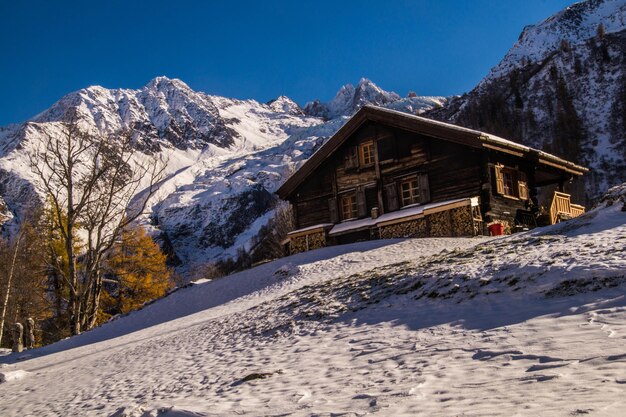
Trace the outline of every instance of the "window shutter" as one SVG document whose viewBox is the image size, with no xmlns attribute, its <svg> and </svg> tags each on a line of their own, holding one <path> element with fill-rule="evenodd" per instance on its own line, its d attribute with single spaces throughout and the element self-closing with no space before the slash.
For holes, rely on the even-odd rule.
<svg viewBox="0 0 626 417">
<path fill-rule="evenodd" d="M 428 174 L 422 173 L 424 174 L 418 174 L 417 178 L 420 196 L 420 203 L 423 204 L 429 202 L 431 198 L 430 193 L 429 185 Z"/>
<path fill-rule="evenodd" d="M 330 218 L 330 222 L 333 223 L 338 223 L 339 219 L 338 220 L 337 200 L 336 198 L 330 198 L 328 202 L 329 206 Z"/>
<path fill-rule="evenodd" d="M 495 178 L 496 184 L 496 192 L 499 194 L 504 194 L 504 182 L 502 172 L 502 166 L 498 165 L 497 165 L 495 166 L 494 167 Z"/>
<path fill-rule="evenodd" d="M 397 191 L 397 187 L 395 182 L 390 184 L 385 185 L 385 192 L 387 200 L 387 211 L 394 211 L 399 208 Z"/>
<path fill-rule="evenodd" d="M 347 148 L 345 164 L 346 169 L 355 168 L 359 167 L 359 162 L 358 147 L 354 146 Z"/>
<path fill-rule="evenodd" d="M 395 159 L 395 145 L 393 137 L 387 137 L 377 142 L 378 161 L 382 161 Z"/>
<path fill-rule="evenodd" d="M 520 199 L 526 200 L 529 198 L 528 191 L 527 178 L 525 173 L 520 171 L 519 173 L 518 188 L 518 195 Z"/>
<path fill-rule="evenodd" d="M 366 200 L 364 191 L 361 187 L 357 191 L 356 195 L 357 213 L 357 217 L 361 218 L 367 216 Z"/>
</svg>

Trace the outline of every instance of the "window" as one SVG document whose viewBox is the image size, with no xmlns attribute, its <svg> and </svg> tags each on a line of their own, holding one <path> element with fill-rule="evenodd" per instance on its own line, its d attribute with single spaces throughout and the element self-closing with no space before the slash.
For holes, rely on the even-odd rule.
<svg viewBox="0 0 626 417">
<path fill-rule="evenodd" d="M 494 168 L 495 172 L 496 188 L 497 193 L 508 197 L 519 198 L 526 201 L 529 197 L 527 181 L 525 173 L 518 170 L 500 165 L 496 165 Z"/>
<path fill-rule="evenodd" d="M 395 142 L 393 137 L 388 137 L 377 140 L 377 148 L 378 158 L 379 162 L 388 161 L 395 159 Z"/>
<path fill-rule="evenodd" d="M 418 182 L 416 178 L 412 178 L 414 179 L 405 180 L 400 183 L 400 191 L 401 195 L 402 205 L 403 206 L 420 203 L 420 195 Z"/>
<path fill-rule="evenodd" d="M 369 142 L 362 143 L 359 148 L 360 150 L 360 162 L 361 166 L 366 166 L 374 164 L 374 146 L 373 141 L 367 141 Z"/>
<path fill-rule="evenodd" d="M 418 173 L 410 177 L 405 177 L 389 183 L 384 186 L 384 193 L 386 197 L 386 203 L 385 210 L 389 212 L 397 210 L 401 207 L 417 204 L 423 204 L 431 202 L 429 181 L 427 173 Z"/>
<path fill-rule="evenodd" d="M 355 194 L 349 194 L 341 197 L 341 206 L 342 220 L 346 220 L 358 217 L 357 216 L 357 205 L 356 198 Z"/>
<path fill-rule="evenodd" d="M 504 194 L 510 196 L 516 196 L 515 189 L 515 174 L 513 170 L 503 169 L 502 172 L 503 182 Z"/>
</svg>

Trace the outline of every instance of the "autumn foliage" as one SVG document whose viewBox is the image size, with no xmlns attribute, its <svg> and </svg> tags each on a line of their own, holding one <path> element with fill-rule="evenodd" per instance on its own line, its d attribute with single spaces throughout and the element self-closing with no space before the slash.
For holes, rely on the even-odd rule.
<svg viewBox="0 0 626 417">
<path fill-rule="evenodd" d="M 170 273 L 166 265 L 166 257 L 155 242 L 151 239 L 141 227 L 126 228 L 122 233 L 121 238 L 112 249 L 105 263 L 105 289 L 102 300 L 102 320 L 110 315 L 127 313 L 140 307 L 146 302 L 163 296 L 171 286 Z"/>
<path fill-rule="evenodd" d="M 1 346 L 10 346 L 11 340 L 9 334 L 12 322 L 22 322 L 31 316 L 35 321 L 37 344 L 47 344 L 71 335 L 71 324 L 68 313 L 69 285 L 65 278 L 68 264 L 59 230 L 62 226 L 49 210 L 42 210 L 41 215 L 24 223 L 16 236 L 10 240 L 0 238 L 0 314 Z M 144 303 L 163 296 L 171 287 L 170 272 L 166 264 L 166 256 L 143 228 L 127 226 L 108 253 L 103 266 L 104 285 L 97 315 L 97 324 L 103 323 L 113 315 L 127 313 L 141 307 Z M 77 234 L 74 240 L 76 252 L 84 251 L 84 243 Z"/>
</svg>

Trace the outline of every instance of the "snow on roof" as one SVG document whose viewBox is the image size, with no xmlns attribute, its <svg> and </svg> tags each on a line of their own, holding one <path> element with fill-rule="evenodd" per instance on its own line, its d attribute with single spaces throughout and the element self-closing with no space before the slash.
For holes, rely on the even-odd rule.
<svg viewBox="0 0 626 417">
<path fill-rule="evenodd" d="M 335 224 L 331 223 L 320 223 L 322 224 L 318 224 L 304 228 L 300 229 L 294 230 L 288 233 L 288 236 L 291 236 L 305 232 L 323 228 L 329 228 L 333 226 Z"/>
<path fill-rule="evenodd" d="M 363 230 L 375 225 L 378 219 L 368 218 L 364 218 L 366 219 L 352 220 L 345 221 L 334 226 L 329 233 L 329 235 L 335 235 L 340 234 L 344 232 L 350 231 L 355 232 L 353 231 Z"/>
<path fill-rule="evenodd" d="M 464 205 L 478 205 L 478 200 L 477 196 L 472 198 L 465 198 L 450 200 L 423 205 L 410 206 L 397 211 L 384 214 L 376 218 L 369 218 L 342 222 L 334 226 L 329 233 L 329 235 L 337 235 L 349 232 L 353 232 L 366 229 L 375 226 L 380 226 L 394 222 L 395 220 L 406 219 L 413 217 L 419 217 L 430 213 L 425 213 L 438 211 L 436 209 L 461 203 L 466 203 Z"/>
<path fill-rule="evenodd" d="M 440 121 L 400 111 L 371 105 L 364 106 L 380 112 L 393 114 L 408 118 L 427 123 L 434 126 L 439 126 L 452 131 L 462 132 L 474 135 L 485 141 L 489 141 L 516 148 L 522 151 L 527 152 L 531 150 L 532 148 L 525 146 L 513 141 L 494 135 L 453 124 Z"/>
</svg>

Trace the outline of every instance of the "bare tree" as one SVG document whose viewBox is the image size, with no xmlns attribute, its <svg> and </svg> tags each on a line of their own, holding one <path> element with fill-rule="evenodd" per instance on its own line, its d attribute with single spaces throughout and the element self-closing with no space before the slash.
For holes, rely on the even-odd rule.
<svg viewBox="0 0 626 417">
<path fill-rule="evenodd" d="M 283 243 L 286 238 L 288 233 L 293 230 L 293 216 L 291 208 L 289 204 L 284 202 L 280 202 L 276 205 L 274 217 L 271 218 L 267 225 L 263 226 L 253 240 L 253 243 L 249 254 L 242 249 L 237 260 L 240 267 L 249 267 L 251 264 L 278 258 L 285 256 L 284 244 Z"/>
<path fill-rule="evenodd" d="M 23 234 L 21 230 L 20 231 L 16 238 L 16 241 L 10 257 L 8 274 L 6 280 L 6 285 L 4 297 L 2 310 L 0 314 L 0 345 L 1 345 L 5 322 L 6 315 L 11 293 L 16 262 L 17 257 L 21 239 L 22 241 Z M 9 245 L 6 246 L 10 247 Z"/>
<path fill-rule="evenodd" d="M 78 334 L 93 327 L 96 322 L 103 282 L 102 269 L 105 256 L 119 238 L 123 229 L 143 213 L 149 199 L 156 190 L 156 185 L 163 177 L 166 162 L 156 156 L 150 156 L 141 166 L 135 158 L 140 154 L 133 145 L 132 132 L 121 132 L 115 135 L 105 136 L 86 127 L 75 110 L 61 122 L 59 131 L 48 135 L 38 148 L 29 153 L 31 168 L 40 180 L 48 199 L 53 220 L 57 228 L 66 265 L 50 264 L 55 273 L 68 287 L 67 311 L 71 334 Z"/>
<path fill-rule="evenodd" d="M 50 304 L 46 292 L 47 285 L 43 265 L 44 242 L 36 226 L 37 218 L 37 213 L 28 213 L 20 221 L 19 229 L 11 240 L 0 240 L 0 307 L 0 346 L 5 339 L 9 328 L 8 323 L 18 322 L 30 317 L 36 320 L 46 319 L 50 313 Z"/>
</svg>

